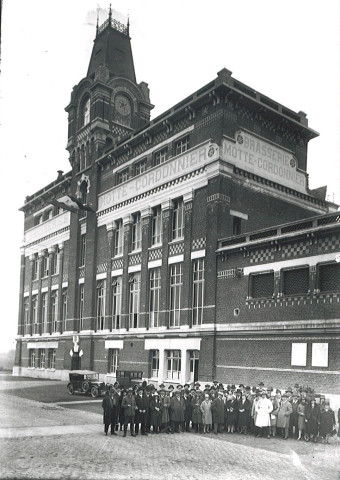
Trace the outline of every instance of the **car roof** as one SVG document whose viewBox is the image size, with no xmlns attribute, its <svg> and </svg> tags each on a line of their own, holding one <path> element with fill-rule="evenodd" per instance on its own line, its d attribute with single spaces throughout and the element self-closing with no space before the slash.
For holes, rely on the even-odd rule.
<svg viewBox="0 0 340 480">
<path fill-rule="evenodd" d="M 72 370 L 68 373 L 73 374 L 98 374 L 98 372 L 87 370 Z"/>
</svg>

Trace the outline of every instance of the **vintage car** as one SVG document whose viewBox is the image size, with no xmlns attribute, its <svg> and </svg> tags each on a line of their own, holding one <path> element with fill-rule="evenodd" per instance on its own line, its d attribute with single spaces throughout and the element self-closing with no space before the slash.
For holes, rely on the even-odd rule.
<svg viewBox="0 0 340 480">
<path fill-rule="evenodd" d="M 69 382 L 67 386 L 68 393 L 72 395 L 77 392 L 77 393 L 90 394 L 94 398 L 95 398 L 106 393 L 107 385 L 103 382 L 99 381 L 99 373 L 93 371 L 85 370 L 74 370 L 69 373 Z"/>
</svg>

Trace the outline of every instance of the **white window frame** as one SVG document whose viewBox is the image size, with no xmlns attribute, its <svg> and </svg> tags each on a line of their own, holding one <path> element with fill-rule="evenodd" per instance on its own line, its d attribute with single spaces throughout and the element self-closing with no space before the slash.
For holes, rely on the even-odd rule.
<svg viewBox="0 0 340 480">
<path fill-rule="evenodd" d="M 205 275 L 205 258 L 199 258 L 194 260 L 193 261 L 193 270 L 192 277 L 193 281 L 192 294 L 192 326 L 197 326 L 203 324 L 204 304 Z"/>
<path fill-rule="evenodd" d="M 48 292 L 43 292 L 41 295 L 41 317 L 42 329 L 43 333 L 49 333 L 48 330 Z"/>
<path fill-rule="evenodd" d="M 68 289 L 66 288 L 64 288 L 62 292 L 62 328 L 64 332 L 66 329 L 67 312 L 68 300 Z"/>
<path fill-rule="evenodd" d="M 80 330 L 83 330 L 84 316 L 84 283 L 80 284 L 79 285 L 79 316 L 80 326 Z"/>
<path fill-rule="evenodd" d="M 184 203 L 182 198 L 180 198 L 173 201 L 174 206 L 173 213 L 172 239 L 174 240 L 183 239 L 184 235 Z"/>
<path fill-rule="evenodd" d="M 159 370 L 159 350 L 152 350 L 151 353 L 151 377 L 154 378 L 158 378 Z"/>
<path fill-rule="evenodd" d="M 97 281 L 96 290 L 97 293 L 96 298 L 96 331 L 98 331 L 105 330 L 106 326 L 105 308 L 106 302 L 106 281 L 107 280 L 104 279 Z"/>
<path fill-rule="evenodd" d="M 117 374 L 116 373 L 119 367 L 119 349 L 111 349 L 110 347 L 109 352 L 109 373 L 113 374 Z"/>
<path fill-rule="evenodd" d="M 141 278 L 140 271 L 130 275 L 129 284 L 129 328 L 138 328 L 139 324 L 140 308 L 140 286 Z"/>
<path fill-rule="evenodd" d="M 117 330 L 121 328 L 121 321 L 122 299 L 122 277 L 120 276 L 118 277 L 113 277 L 112 280 L 112 330 Z"/>
<path fill-rule="evenodd" d="M 156 206 L 158 207 L 154 207 L 153 211 L 152 224 L 152 244 L 153 246 L 162 244 L 162 211 L 161 206 Z"/>
<path fill-rule="evenodd" d="M 48 368 L 52 370 L 55 370 L 56 360 L 56 349 L 49 349 L 48 356 Z"/>
<path fill-rule="evenodd" d="M 40 323 L 38 321 L 38 296 L 36 295 L 32 297 L 32 320 L 33 334 L 37 334 L 40 333 L 39 330 Z"/>
<path fill-rule="evenodd" d="M 115 231 L 115 236 L 114 253 L 114 257 L 115 257 L 123 255 L 124 234 L 123 220 L 119 220 L 118 222 L 117 220 L 117 228 Z"/>
<path fill-rule="evenodd" d="M 156 166 L 163 164 L 167 159 L 168 149 L 169 148 L 165 147 L 159 150 L 154 153 L 154 160 L 153 165 Z"/>
<path fill-rule="evenodd" d="M 52 292 L 51 297 L 51 317 L 52 329 L 52 333 L 56 333 L 58 330 L 58 303 L 59 295 L 58 290 L 56 290 Z"/>
<path fill-rule="evenodd" d="M 133 251 L 140 250 L 142 245 L 142 228 L 141 213 L 139 212 L 133 215 L 132 231 L 131 246 L 131 250 Z"/>
<path fill-rule="evenodd" d="M 170 270 L 170 286 L 169 309 L 169 328 L 177 328 L 180 326 L 181 308 L 182 293 L 183 279 L 183 267 L 182 263 L 176 263 L 171 265 Z"/>
<path fill-rule="evenodd" d="M 161 282 L 161 271 L 160 267 L 153 268 L 155 269 L 150 269 L 149 288 L 149 328 L 158 328 L 159 324 L 160 306 Z"/>
<path fill-rule="evenodd" d="M 31 349 L 29 355 L 29 367 L 32 368 L 36 368 L 36 353 L 34 349 Z"/>
<path fill-rule="evenodd" d="M 84 101 L 82 109 L 82 126 L 86 126 L 89 122 L 90 124 L 90 97 L 89 97 L 85 100 L 87 101 Z"/>
<path fill-rule="evenodd" d="M 189 135 L 183 137 L 175 142 L 175 155 L 179 155 L 185 152 L 189 149 Z"/>
<path fill-rule="evenodd" d="M 80 240 L 80 252 L 79 265 L 80 267 L 84 267 L 85 266 L 86 250 L 86 234 L 82 234 Z"/>
<path fill-rule="evenodd" d="M 168 350 L 167 352 L 166 350 L 167 374 L 167 379 L 170 380 L 178 380 L 180 379 L 181 371 L 181 350 Z"/>
</svg>

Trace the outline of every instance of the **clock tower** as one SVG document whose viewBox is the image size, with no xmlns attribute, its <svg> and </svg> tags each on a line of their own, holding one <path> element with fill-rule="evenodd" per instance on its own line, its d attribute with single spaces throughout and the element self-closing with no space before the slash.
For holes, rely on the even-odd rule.
<svg viewBox="0 0 340 480">
<path fill-rule="evenodd" d="M 153 106 L 150 102 L 148 85 L 144 82 L 137 84 L 129 34 L 129 22 L 125 25 L 112 18 L 112 12 L 110 6 L 109 17 L 100 27 L 97 23 L 96 35 L 87 74 L 73 89 L 70 102 L 66 109 L 68 113 L 68 138 L 67 149 L 70 155 L 70 162 L 75 171 L 80 172 L 90 166 L 93 161 L 98 158 L 118 141 L 146 125 L 150 119 L 150 112 Z"/>
</svg>

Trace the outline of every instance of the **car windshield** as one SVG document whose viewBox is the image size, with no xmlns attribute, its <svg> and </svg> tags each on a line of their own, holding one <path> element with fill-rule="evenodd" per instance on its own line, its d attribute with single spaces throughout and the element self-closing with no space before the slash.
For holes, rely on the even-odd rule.
<svg viewBox="0 0 340 480">
<path fill-rule="evenodd" d="M 97 373 L 93 373 L 89 374 L 86 374 L 84 377 L 88 380 L 98 380 L 99 378 L 99 374 Z"/>
</svg>

